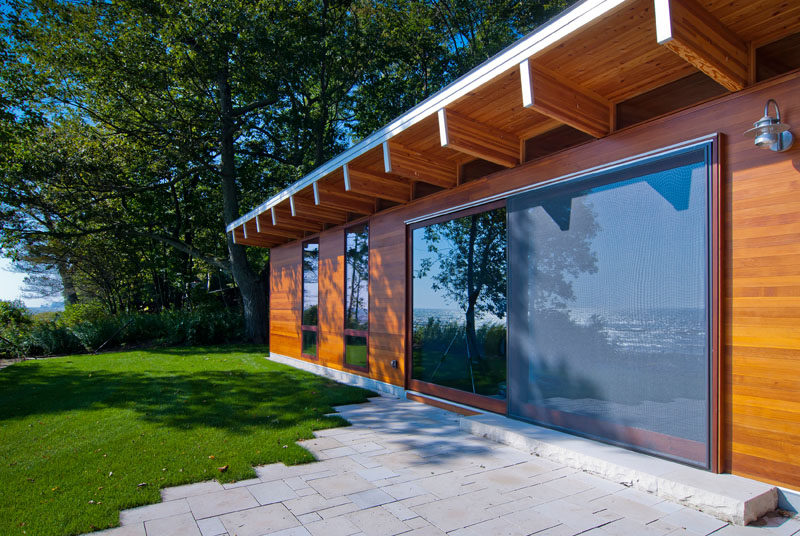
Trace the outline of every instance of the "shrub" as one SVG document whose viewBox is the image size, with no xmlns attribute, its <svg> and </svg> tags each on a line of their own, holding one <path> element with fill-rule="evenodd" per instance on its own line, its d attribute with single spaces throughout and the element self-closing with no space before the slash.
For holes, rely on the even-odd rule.
<svg viewBox="0 0 800 536">
<path fill-rule="evenodd" d="M 64 311 L 59 314 L 57 322 L 61 325 L 70 328 L 86 322 L 95 322 L 108 315 L 102 305 L 98 302 L 88 302 L 86 303 L 81 303 L 66 305 Z"/>
<path fill-rule="evenodd" d="M 76 353 L 82 351 L 93 352 L 106 342 L 104 349 L 128 345 L 200 345 L 239 342 L 245 340 L 243 320 L 239 310 L 204 308 L 192 310 L 172 310 L 155 313 L 140 312 L 117 315 L 106 315 L 99 304 L 88 303 L 68 306 L 64 312 L 56 316 L 33 319 L 21 303 L 0 302 L 0 356 L 28 356 Z"/>
<path fill-rule="evenodd" d="M 27 354 L 27 338 L 33 323 L 33 319 L 22 302 L 18 300 L 12 301 L 4 301 L 0 300 L 0 356 L 7 357 L 18 357 Z"/>
<path fill-rule="evenodd" d="M 121 342 L 118 332 L 121 326 L 119 319 L 113 316 L 108 316 L 92 321 L 85 321 L 71 327 L 70 330 L 74 336 L 78 339 L 82 346 L 89 352 L 97 350 L 101 345 L 107 341 L 109 346 L 116 346 Z"/>
<path fill-rule="evenodd" d="M 216 344 L 244 340 L 243 324 L 240 313 L 236 311 L 225 310 L 221 311 L 198 310 L 196 311 L 171 311 L 165 312 L 160 315 L 164 333 L 162 342 L 169 345 Z"/>
<path fill-rule="evenodd" d="M 81 352 L 82 346 L 81 342 L 70 329 L 59 325 L 54 321 L 50 321 L 39 321 L 35 322 L 28 336 L 27 345 L 27 351 L 28 355 L 48 355 Z"/>
</svg>

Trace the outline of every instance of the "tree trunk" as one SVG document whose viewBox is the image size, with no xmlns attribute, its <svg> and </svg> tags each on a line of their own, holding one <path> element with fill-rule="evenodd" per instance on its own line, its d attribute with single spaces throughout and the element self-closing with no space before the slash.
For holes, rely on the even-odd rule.
<svg viewBox="0 0 800 536">
<path fill-rule="evenodd" d="M 467 260 L 467 292 L 468 306 L 466 312 L 466 339 L 467 349 L 470 359 L 475 360 L 480 360 L 480 352 L 477 338 L 475 320 L 475 307 L 479 292 L 475 285 L 475 246 L 477 235 L 477 215 L 472 215 L 471 220 Z"/>
<path fill-rule="evenodd" d="M 62 262 L 58 262 L 57 267 L 61 281 L 62 279 L 64 305 L 73 305 L 78 303 L 78 297 L 73 278 L 68 266 Z"/>
<path fill-rule="evenodd" d="M 242 298 L 246 335 L 248 339 L 255 343 L 266 343 L 267 309 L 266 294 L 264 286 L 258 276 L 249 265 L 244 247 L 233 243 L 231 236 L 226 233 L 227 245 L 233 278 L 237 285 Z M 221 175 L 223 199 L 223 217 L 226 225 L 236 219 L 239 210 L 236 180 L 234 134 L 235 130 L 227 57 L 218 75 L 221 121 L 220 143 L 221 161 Z"/>
</svg>

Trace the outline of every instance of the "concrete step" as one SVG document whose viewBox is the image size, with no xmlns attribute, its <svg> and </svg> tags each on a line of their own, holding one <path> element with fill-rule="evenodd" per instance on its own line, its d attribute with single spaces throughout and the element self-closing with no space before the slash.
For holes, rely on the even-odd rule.
<svg viewBox="0 0 800 536">
<path fill-rule="evenodd" d="M 778 491 L 776 487 L 760 482 L 728 474 L 716 474 L 636 452 L 493 414 L 481 414 L 460 418 L 460 426 L 463 431 L 493 440 L 559 463 L 594 474 L 615 482 L 638 489 L 707 513 L 729 523 L 745 525 L 776 509 L 778 505 Z"/>
</svg>

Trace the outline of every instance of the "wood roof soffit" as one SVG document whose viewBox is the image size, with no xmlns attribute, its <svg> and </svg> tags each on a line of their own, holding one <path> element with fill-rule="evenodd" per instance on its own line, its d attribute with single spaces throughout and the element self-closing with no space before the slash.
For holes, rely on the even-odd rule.
<svg viewBox="0 0 800 536">
<path fill-rule="evenodd" d="M 299 196 L 293 196 L 293 202 L 295 210 L 295 216 L 312 221 L 317 221 L 323 224 L 332 224 L 336 225 L 345 223 L 348 219 L 347 216 L 347 211 L 338 208 L 315 204 L 315 200 Z"/>
<path fill-rule="evenodd" d="M 516 135 L 477 121 L 453 111 L 442 108 L 438 112 L 440 138 L 441 146 L 506 167 L 514 167 L 520 163 L 520 140 Z"/>
<path fill-rule="evenodd" d="M 532 60 L 524 60 L 520 65 L 523 106 L 598 138 L 605 136 L 612 130 L 612 119 L 614 107 L 610 101 L 594 92 L 577 84 Z"/>
<path fill-rule="evenodd" d="M 232 232 L 232 236 L 234 244 L 261 247 L 271 247 L 288 241 L 288 239 L 283 237 L 274 237 L 259 235 L 255 232 L 255 224 L 251 221 L 245 222 L 239 227 L 235 228 Z"/>
<path fill-rule="evenodd" d="M 357 167 L 346 163 L 343 167 L 344 185 L 345 191 L 352 192 L 372 197 L 400 203 L 405 203 L 411 200 L 412 190 L 412 183 L 405 178 L 390 174 Z"/>
<path fill-rule="evenodd" d="M 699 4 L 696 0 L 655 0 L 655 9 L 657 36 L 657 42 L 667 48 L 730 91 L 738 91 L 747 86 L 752 77 L 751 54 L 749 45 Z"/>
<path fill-rule="evenodd" d="M 385 173 L 401 176 L 411 180 L 425 183 L 444 188 L 450 188 L 457 185 L 457 164 L 453 162 L 445 162 L 425 154 L 414 151 L 394 142 L 389 141 L 383 143 Z"/>
<path fill-rule="evenodd" d="M 313 187 L 315 191 L 315 202 L 317 206 L 332 208 L 361 215 L 369 215 L 375 213 L 375 200 L 369 197 L 354 193 L 345 191 L 342 178 L 342 184 L 337 184 L 338 181 L 332 182 L 316 181 Z"/>
</svg>

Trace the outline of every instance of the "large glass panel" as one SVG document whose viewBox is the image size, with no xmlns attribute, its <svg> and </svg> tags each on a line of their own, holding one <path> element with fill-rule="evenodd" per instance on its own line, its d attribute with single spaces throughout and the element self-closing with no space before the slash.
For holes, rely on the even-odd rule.
<svg viewBox="0 0 800 536">
<path fill-rule="evenodd" d="M 489 397 L 504 399 L 506 395 L 506 222 L 506 208 L 499 208 L 413 229 L 413 309 L 412 378 Z"/>
<path fill-rule="evenodd" d="M 318 299 L 319 245 L 317 239 L 303 244 L 302 261 L 302 275 L 303 279 L 302 296 L 303 305 L 302 316 L 302 353 L 311 356 L 316 356 L 317 336 L 316 330 L 318 323 Z"/>
<path fill-rule="evenodd" d="M 369 304 L 368 282 L 369 278 L 369 229 L 367 224 L 363 224 L 346 230 L 345 238 L 345 363 L 352 366 L 361 367 L 367 367 L 368 308 Z"/>
<path fill-rule="evenodd" d="M 708 466 L 709 412 L 708 232 L 709 178 L 706 146 L 582 180 L 528 193 L 509 200 L 509 260 L 511 269 L 509 314 L 510 414 L 667 456 L 700 466 Z"/>
</svg>

